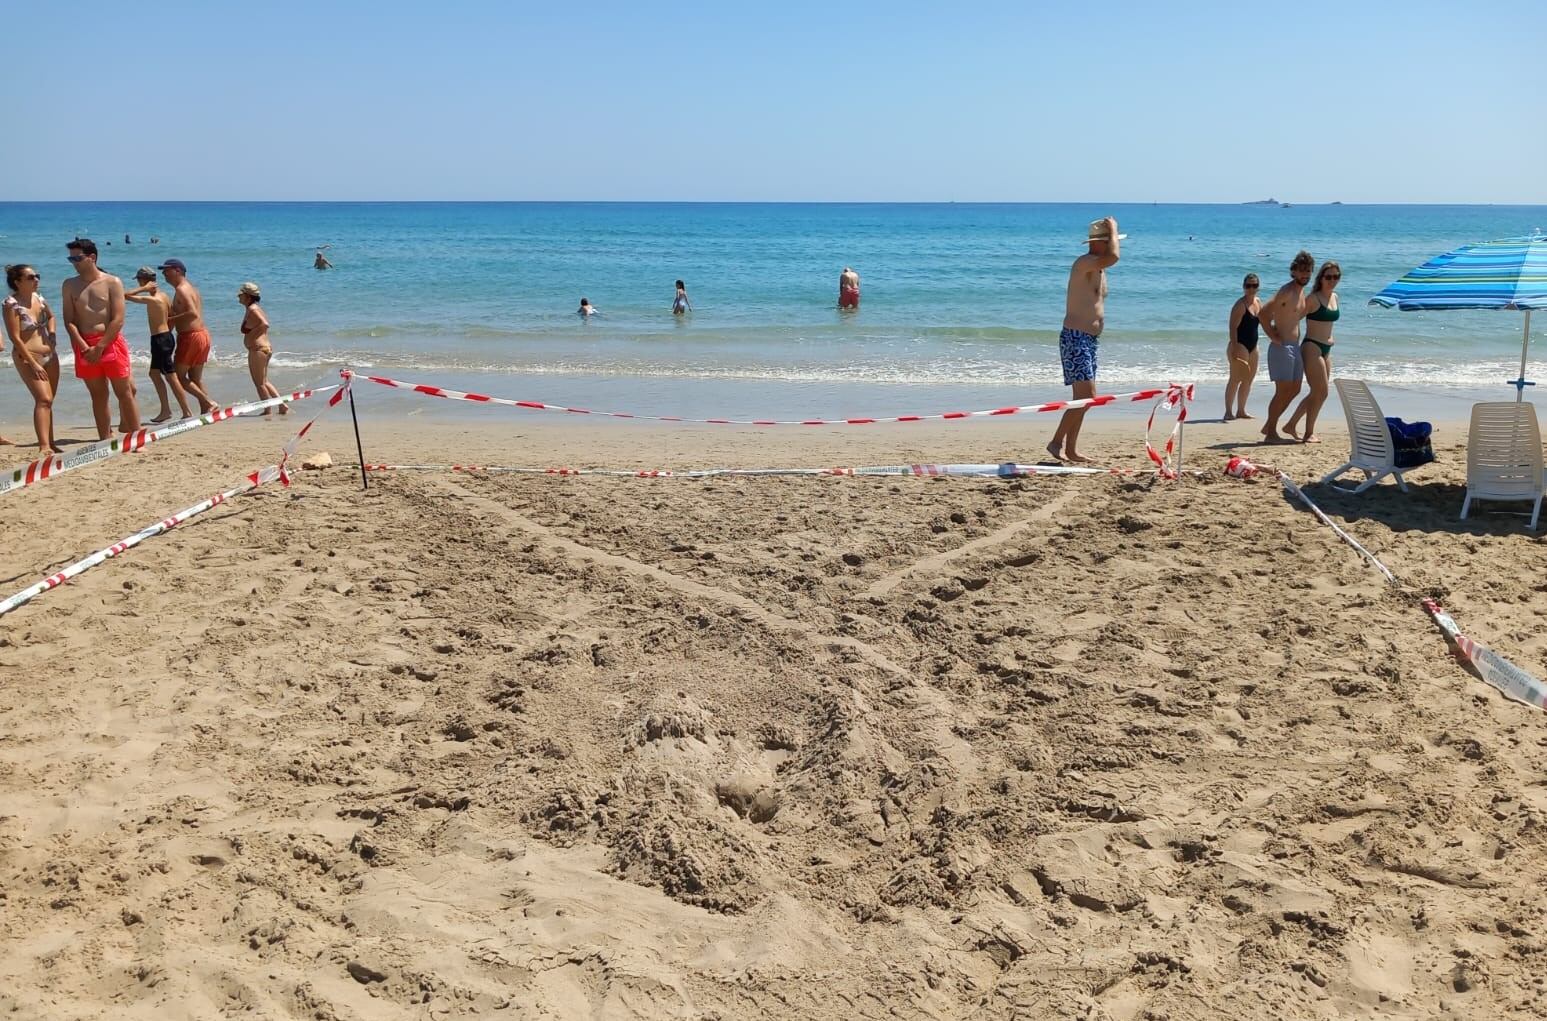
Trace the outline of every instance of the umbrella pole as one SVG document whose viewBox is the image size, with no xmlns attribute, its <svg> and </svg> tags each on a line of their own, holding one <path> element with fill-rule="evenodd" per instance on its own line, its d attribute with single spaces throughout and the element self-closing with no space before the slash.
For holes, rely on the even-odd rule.
<svg viewBox="0 0 1547 1021">
<path fill-rule="evenodd" d="M 1535 384 L 1525 380 L 1524 376 L 1530 339 L 1531 310 L 1527 308 L 1524 313 L 1524 325 L 1522 353 L 1519 375 L 1517 379 L 1511 383 L 1517 387 L 1517 403 L 1523 402 L 1524 387 Z"/>
</svg>

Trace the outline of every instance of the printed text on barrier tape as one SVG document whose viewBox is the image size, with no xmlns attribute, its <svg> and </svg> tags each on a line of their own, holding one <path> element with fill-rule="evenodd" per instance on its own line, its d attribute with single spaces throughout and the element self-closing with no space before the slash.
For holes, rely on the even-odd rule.
<svg viewBox="0 0 1547 1021">
<path fill-rule="evenodd" d="M 1452 617 L 1441 608 L 1434 599 L 1424 598 L 1423 605 L 1462 658 L 1471 664 L 1481 678 L 1508 697 L 1535 707 L 1547 709 L 1547 685 L 1519 667 L 1511 663 L 1486 646 L 1462 634 Z"/>
<path fill-rule="evenodd" d="M 42 458 L 16 468 L 0 476 L 0 494 L 27 487 L 75 469 L 122 454 L 138 452 L 150 444 L 200 427 L 259 412 L 272 407 L 306 399 L 314 395 L 340 389 L 336 384 L 213 411 L 154 429 L 144 429 L 89 444 L 68 453 Z"/>
<path fill-rule="evenodd" d="M 1184 388 L 1173 385 L 1122 394 L 1096 396 L 1091 398 L 975 411 L 887 417 L 790 420 L 760 419 L 702 419 L 673 416 L 656 416 L 621 412 L 599 411 L 464 392 L 442 387 L 376 376 L 355 374 L 360 378 L 391 388 L 402 389 L 432 397 L 514 407 L 526 409 L 613 418 L 674 423 L 744 426 L 818 426 L 863 425 L 955 420 L 1029 413 L 1071 410 L 1086 407 L 1096 407 L 1122 402 L 1139 402 L 1153 399 Z"/>
</svg>

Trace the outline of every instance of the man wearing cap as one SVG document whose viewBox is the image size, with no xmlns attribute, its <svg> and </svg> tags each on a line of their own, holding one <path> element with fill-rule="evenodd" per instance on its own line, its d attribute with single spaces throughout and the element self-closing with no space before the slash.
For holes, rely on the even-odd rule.
<svg viewBox="0 0 1547 1021">
<path fill-rule="evenodd" d="M 1075 400 L 1095 396 L 1098 339 L 1104 327 L 1104 300 L 1108 292 L 1105 270 L 1119 261 L 1120 236 L 1115 218 L 1110 217 L 1090 223 L 1087 240 L 1088 251 L 1075 260 L 1068 280 L 1065 317 L 1059 341 L 1064 383 L 1072 387 Z M 1065 410 L 1047 450 L 1055 460 L 1081 462 L 1091 460 L 1077 452 L 1077 439 L 1087 408 Z"/>
<path fill-rule="evenodd" d="M 99 439 L 108 439 L 113 431 L 108 399 L 110 387 L 117 400 L 120 413 L 120 427 L 123 432 L 133 432 L 141 426 L 133 390 L 128 347 L 122 331 L 125 316 L 124 289 L 120 279 L 102 271 L 97 264 L 97 247 L 90 239 L 78 238 L 66 246 L 77 277 L 63 281 L 62 308 L 65 327 L 75 355 L 74 375 L 85 383 L 91 398 Z"/>
<path fill-rule="evenodd" d="M 211 340 L 202 316 L 202 295 L 187 278 L 186 266 L 180 259 L 168 259 L 158 267 L 175 290 L 169 318 L 177 333 L 174 355 L 174 369 L 181 386 L 198 400 L 201 413 L 208 413 L 217 407 L 202 385 L 202 375 L 211 351 Z"/>
<path fill-rule="evenodd" d="M 143 265 L 135 274 L 138 286 L 124 293 L 127 301 L 145 305 L 150 336 L 150 376 L 160 401 L 159 413 L 151 421 L 157 424 L 170 420 L 171 416 L 168 394 L 169 385 L 184 418 L 191 417 L 186 395 L 175 373 L 174 358 L 176 339 L 170 328 L 171 299 L 157 286 L 155 269 Z"/>
</svg>

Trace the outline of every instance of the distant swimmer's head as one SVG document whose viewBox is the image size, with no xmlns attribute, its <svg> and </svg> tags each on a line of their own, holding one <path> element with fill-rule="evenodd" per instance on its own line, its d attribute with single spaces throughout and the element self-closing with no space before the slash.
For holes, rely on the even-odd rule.
<svg viewBox="0 0 1547 1021">
<path fill-rule="evenodd" d="M 1309 252 L 1302 250 L 1294 257 L 1290 265 L 1290 274 L 1297 278 L 1302 276 L 1306 279 L 1298 281 L 1303 284 L 1308 281 L 1315 268 L 1315 259 Z"/>
<path fill-rule="evenodd" d="M 1258 277 L 1255 273 L 1247 273 L 1243 280 L 1243 290 L 1254 290 L 1260 288 L 1260 281 Z"/>
<path fill-rule="evenodd" d="M 685 283 L 682 279 L 675 280 L 675 287 L 679 290 L 685 290 Z"/>
<path fill-rule="evenodd" d="M 136 280 L 142 285 L 157 280 L 156 272 L 151 266 L 141 266 L 135 273 Z"/>
<path fill-rule="evenodd" d="M 259 286 L 254 282 L 249 281 L 244 283 L 239 287 L 238 294 L 239 301 L 245 304 L 257 304 L 261 299 L 261 294 Z"/>
<path fill-rule="evenodd" d="M 590 304 L 587 298 L 582 297 L 580 300 L 580 308 L 588 308 Z"/>
</svg>

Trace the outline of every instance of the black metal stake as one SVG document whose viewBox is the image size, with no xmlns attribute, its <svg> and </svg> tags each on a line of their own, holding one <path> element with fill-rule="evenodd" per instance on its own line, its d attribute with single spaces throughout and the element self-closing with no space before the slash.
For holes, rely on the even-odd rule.
<svg viewBox="0 0 1547 1021">
<path fill-rule="evenodd" d="M 362 479 L 362 491 L 368 491 L 368 478 L 353 394 L 352 389 L 352 378 L 349 387 L 349 398 L 351 415 L 357 447 L 357 451 Z"/>
</svg>

